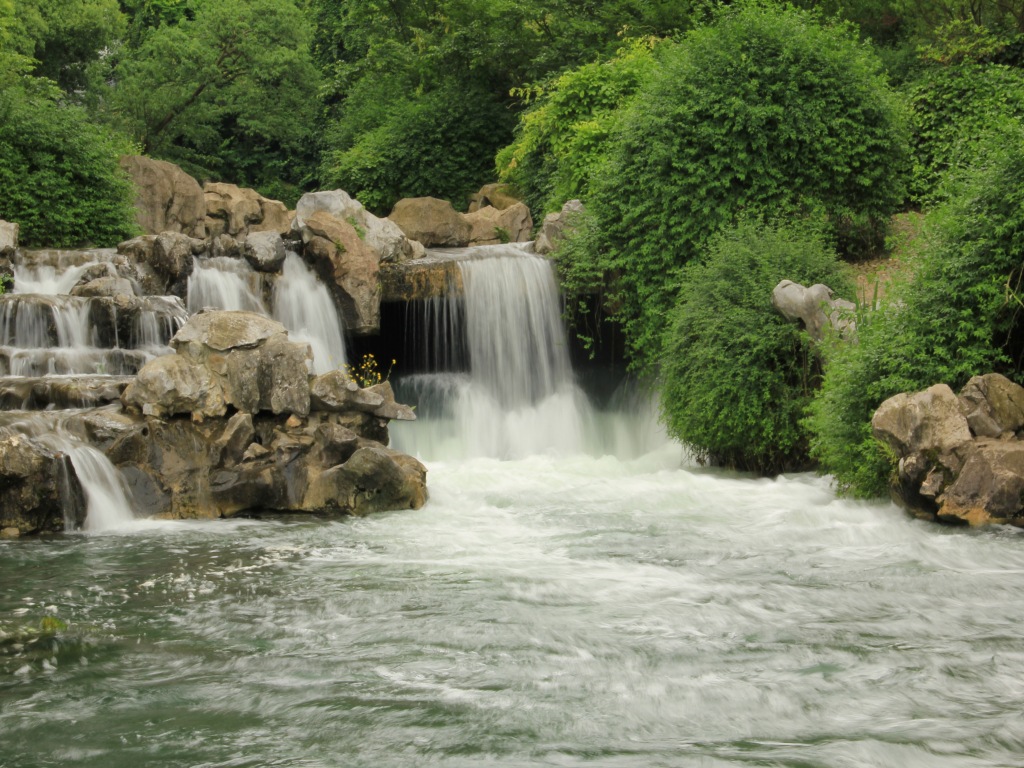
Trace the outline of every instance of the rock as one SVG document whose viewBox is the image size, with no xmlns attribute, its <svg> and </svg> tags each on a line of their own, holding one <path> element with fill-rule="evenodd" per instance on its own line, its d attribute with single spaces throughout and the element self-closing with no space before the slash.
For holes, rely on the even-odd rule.
<svg viewBox="0 0 1024 768">
<path fill-rule="evenodd" d="M 276 273 L 281 271 L 286 255 L 284 242 L 279 233 L 275 231 L 268 231 L 264 232 L 252 232 L 245 237 L 244 256 L 251 266 L 258 272 Z"/>
<path fill-rule="evenodd" d="M 1024 441 L 1002 441 L 980 438 L 972 446 L 957 477 L 941 497 L 940 518 L 963 520 L 972 526 L 992 523 L 1021 522 L 1024 493 Z"/>
<path fill-rule="evenodd" d="M 321 451 L 323 464 L 329 468 L 346 462 L 356 450 L 360 441 L 360 437 L 355 431 L 336 423 L 327 422 L 319 425 L 316 429 L 315 435 L 316 441 Z"/>
<path fill-rule="evenodd" d="M 196 180 L 187 174 L 179 167 L 171 163 L 142 156 L 122 156 L 119 160 L 120 165 L 131 177 L 136 189 L 136 221 L 144 233 L 175 232 L 198 238 L 206 238 L 205 218 L 206 214 L 206 203 L 202 189 Z"/>
<path fill-rule="evenodd" d="M 550 213 L 546 215 L 536 238 L 534 248 L 536 253 L 543 255 L 553 252 L 564 238 L 567 231 L 577 226 L 577 222 L 584 210 L 581 200 L 575 199 L 566 202 L 560 212 Z"/>
<path fill-rule="evenodd" d="M 414 411 L 408 406 L 396 402 L 392 386 L 387 380 L 368 387 L 363 390 L 365 396 L 375 396 L 381 399 L 382 403 L 371 411 L 376 417 L 392 420 L 412 421 L 417 420 Z"/>
<path fill-rule="evenodd" d="M 218 466 L 238 464 L 243 460 L 246 451 L 255 439 L 256 435 L 251 414 L 245 413 L 236 413 L 228 421 L 221 436 L 213 444 L 213 451 L 216 457 L 213 463 Z"/>
<path fill-rule="evenodd" d="M 491 183 L 483 186 L 478 192 L 471 195 L 468 211 L 472 213 L 485 207 L 490 206 L 501 211 L 521 203 L 519 199 L 512 193 L 510 185 L 502 183 Z"/>
<path fill-rule="evenodd" d="M 377 252 L 379 262 L 397 262 L 416 257 L 417 250 L 396 224 L 388 219 L 381 219 L 366 211 L 364 207 L 342 190 L 307 193 L 297 203 L 293 227 L 296 232 L 301 232 L 308 219 L 318 212 L 326 213 L 338 220 L 349 223 L 365 243 Z"/>
<path fill-rule="evenodd" d="M 302 504 L 311 510 L 343 511 L 359 515 L 390 509 L 406 508 L 419 509 L 426 501 L 425 468 L 415 459 L 379 446 L 359 448 L 344 464 L 326 470 L 313 478 Z"/>
<path fill-rule="evenodd" d="M 128 280 L 120 277 L 106 276 L 94 279 L 82 284 L 77 285 L 69 291 L 71 296 L 90 297 L 135 296 L 134 285 Z"/>
<path fill-rule="evenodd" d="M 162 280 L 166 286 L 164 293 L 185 297 L 187 293 L 187 281 L 194 267 L 194 249 L 202 249 L 206 244 L 181 234 L 166 232 L 156 235 L 148 263 L 158 278 Z"/>
<path fill-rule="evenodd" d="M 994 373 L 981 376 L 976 376 L 969 380 L 959 395 L 960 408 L 968 423 L 973 434 L 980 437 L 997 437 L 1008 432 L 1016 432 L 1024 426 L 1024 389 L 1000 374 Z"/>
<path fill-rule="evenodd" d="M 826 327 L 831 327 L 844 336 L 850 335 L 856 328 L 851 314 L 856 308 L 852 302 L 835 298 L 831 289 L 820 283 L 808 288 L 789 280 L 782 280 L 774 289 L 772 295 L 773 306 L 789 321 L 799 322 L 813 340 L 819 341 L 823 339 Z"/>
<path fill-rule="evenodd" d="M 341 312 L 346 329 L 358 335 L 378 332 L 380 324 L 380 308 L 379 253 L 362 240 L 351 224 L 323 211 L 317 211 L 306 219 L 302 228 L 306 260 L 311 263 L 331 289 Z"/>
<path fill-rule="evenodd" d="M 470 223 L 469 245 L 482 245 L 512 242 L 526 242 L 531 239 L 533 224 L 528 207 L 522 203 L 517 203 L 502 210 L 487 205 L 463 218 Z"/>
<path fill-rule="evenodd" d="M 19 231 L 19 224 L 6 221 L 0 219 L 0 256 L 8 257 L 14 254 L 18 247 Z"/>
<path fill-rule="evenodd" d="M 312 411 L 341 412 L 353 410 L 370 413 L 384 404 L 384 396 L 380 393 L 364 389 L 340 370 L 335 370 L 315 377 L 310 388 Z"/>
<path fill-rule="evenodd" d="M 397 264 L 381 265 L 380 276 L 382 301 L 405 302 L 462 295 L 463 290 L 462 273 L 455 260 L 430 256 Z"/>
<path fill-rule="evenodd" d="M 66 526 L 80 528 L 85 518 L 86 507 L 84 494 L 68 455 L 48 448 L 23 435 L 14 435 L 0 439 L 0 528 L 6 529 L 15 528 L 22 534 L 65 530 Z"/>
<path fill-rule="evenodd" d="M 226 234 L 241 242 L 249 232 L 272 231 L 282 235 L 291 230 L 291 216 L 283 203 L 265 198 L 254 190 L 232 184 L 207 182 L 204 186 L 206 213 L 206 227 L 211 238 Z"/>
<path fill-rule="evenodd" d="M 222 233 L 211 239 L 209 248 L 211 257 L 221 257 L 238 258 L 243 255 L 243 245 L 227 234 Z"/>
<path fill-rule="evenodd" d="M 0 539 L 15 539 L 20 537 L 21 533 L 20 529 L 16 527 L 7 527 L 0 530 Z"/>
<path fill-rule="evenodd" d="M 960 411 L 958 399 L 946 384 L 937 384 L 922 392 L 898 394 L 882 403 L 875 413 L 872 422 L 872 430 L 875 437 L 886 444 L 900 457 L 928 452 L 940 455 L 949 453 L 973 439 L 966 419 Z"/>
<path fill-rule="evenodd" d="M 430 197 L 399 199 L 388 218 L 396 224 L 408 238 L 418 241 L 427 247 L 463 247 L 469 242 L 472 226 L 466 217 L 455 211 L 450 202 Z"/>
<path fill-rule="evenodd" d="M 177 354 L 160 357 L 146 364 L 120 398 L 125 406 L 149 415 L 164 417 L 185 413 L 198 420 L 225 415 L 228 407 L 250 414 L 265 411 L 303 416 L 309 413 L 310 401 L 307 362 L 311 354 L 307 345 L 289 341 L 284 326 L 259 314 L 247 312 L 204 312 L 192 317 L 170 342 Z"/>
</svg>

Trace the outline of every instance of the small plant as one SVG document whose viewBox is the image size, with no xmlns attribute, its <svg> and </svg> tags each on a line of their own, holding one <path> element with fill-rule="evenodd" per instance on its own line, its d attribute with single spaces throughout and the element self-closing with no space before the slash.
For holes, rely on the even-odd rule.
<svg viewBox="0 0 1024 768">
<path fill-rule="evenodd" d="M 505 228 L 496 226 L 494 229 L 495 238 L 499 240 L 499 243 L 506 244 L 511 242 L 511 236 L 509 230 Z"/>
<path fill-rule="evenodd" d="M 346 218 L 347 224 L 348 223 L 352 226 L 360 240 L 365 240 L 366 234 L 365 228 L 360 225 L 354 216 L 349 216 Z"/>
<path fill-rule="evenodd" d="M 386 373 L 382 374 L 378 361 L 372 353 L 364 354 L 358 365 L 349 364 L 345 365 L 345 374 L 362 388 L 370 387 L 389 380 L 392 369 L 397 361 L 393 359 Z"/>
</svg>

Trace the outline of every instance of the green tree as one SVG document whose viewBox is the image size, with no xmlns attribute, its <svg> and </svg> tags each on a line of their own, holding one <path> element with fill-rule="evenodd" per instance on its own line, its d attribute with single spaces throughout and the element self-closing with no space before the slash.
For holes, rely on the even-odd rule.
<svg viewBox="0 0 1024 768">
<path fill-rule="evenodd" d="M 800 422 L 821 377 L 821 361 L 805 332 L 783 318 L 772 306 L 772 289 L 784 278 L 808 285 L 822 282 L 844 293 L 850 289 L 835 255 L 820 233 L 794 226 L 767 226 L 744 222 L 717 235 L 709 245 L 706 260 L 688 264 L 678 300 L 670 315 L 661 370 L 661 409 L 670 434 L 690 446 L 699 459 L 721 466 L 771 475 L 806 468 L 809 464 L 807 435 Z"/>
<path fill-rule="evenodd" d="M 118 156 L 130 150 L 127 141 L 89 122 L 82 108 L 60 104 L 49 94 L 29 83 L 30 87 L 14 86 L 0 90 L 0 218 L 21 224 L 21 240 L 25 245 L 67 247 L 86 245 L 111 246 L 134 233 L 134 187 L 117 164 Z"/>
<path fill-rule="evenodd" d="M 148 32 L 137 49 L 122 52 L 112 74 L 114 84 L 103 104 L 104 114 L 135 137 L 147 154 L 180 163 L 195 175 L 255 184 L 281 178 L 298 182 L 312 170 L 312 130 L 315 124 L 318 76 L 309 52 L 310 30 L 302 13 L 292 0 L 220 0 L 199 4 L 192 19 L 185 15 L 175 24 L 164 24 Z"/>
<path fill-rule="evenodd" d="M 823 25 L 811 14 L 793 9 L 744 4 L 722 10 L 709 25 L 692 31 L 679 45 L 663 51 L 663 64 L 637 96 L 618 133 L 612 162 L 590 201 L 598 232 L 599 248 L 578 249 L 569 240 L 561 261 L 569 290 L 586 289 L 585 278 L 599 270 L 614 287 L 611 303 L 636 359 L 645 366 L 657 363 L 666 314 L 683 279 L 680 268 L 702 253 L 711 236 L 745 210 L 820 217 L 848 253 L 876 241 L 894 207 L 903 200 L 907 147 L 903 109 L 880 73 L 878 61 L 846 25 Z"/>
</svg>

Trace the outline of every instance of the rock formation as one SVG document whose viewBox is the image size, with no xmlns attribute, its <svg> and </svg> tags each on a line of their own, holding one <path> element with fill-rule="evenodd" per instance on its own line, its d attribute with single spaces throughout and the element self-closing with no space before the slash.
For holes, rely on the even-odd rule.
<svg viewBox="0 0 1024 768">
<path fill-rule="evenodd" d="M 521 203 L 519 199 L 513 194 L 510 185 L 502 183 L 485 184 L 477 193 L 470 195 L 469 200 L 468 212 L 472 213 L 488 206 L 492 207 L 500 211 Z"/>
<path fill-rule="evenodd" d="M 204 186 L 206 227 L 210 239 L 225 233 L 241 242 L 250 232 L 270 231 L 285 234 L 291 230 L 292 216 L 284 204 L 264 197 L 252 189 L 241 188 L 233 184 L 208 182 Z"/>
<path fill-rule="evenodd" d="M 892 488 L 895 497 L 912 512 L 927 518 L 976 525 L 992 523 L 1024 524 L 1024 389 L 998 373 L 973 377 L 956 396 L 947 385 L 938 384 L 922 392 L 898 394 L 883 403 L 873 416 L 872 427 L 875 436 L 891 449 L 899 461 Z"/>
<path fill-rule="evenodd" d="M 0 220 L 0 257 L 11 257 L 18 248 L 19 231 L 20 229 L 19 224 Z"/>
<path fill-rule="evenodd" d="M 136 221 L 145 234 L 158 234 L 162 232 L 174 232 L 200 238 L 206 237 L 205 217 L 206 213 L 206 203 L 202 189 L 196 181 L 177 166 L 171 163 L 142 156 L 122 156 L 119 161 L 120 165 L 131 177 L 136 189 Z"/>
<path fill-rule="evenodd" d="M 532 235 L 533 223 L 528 207 L 522 203 L 515 203 L 501 210 L 490 206 L 485 206 L 463 217 L 470 223 L 470 231 L 467 245 L 485 245 L 509 242 L 528 242 Z"/>
<path fill-rule="evenodd" d="M 84 494 L 71 465 L 67 454 L 50 448 L 24 435 L 11 434 L 0 436 L 0 529 L 14 529 L 21 533 L 54 532 L 64 530 L 66 521 L 73 526 L 83 523 L 86 508 Z"/>
<path fill-rule="evenodd" d="M 830 327 L 846 338 L 855 334 L 855 324 L 852 314 L 856 307 L 852 302 L 836 297 L 830 287 L 818 283 L 808 288 L 789 280 L 782 280 L 774 289 L 772 295 L 773 306 L 789 321 L 799 322 L 813 340 L 820 341 L 824 338 L 825 329 Z"/>
<path fill-rule="evenodd" d="M 527 242 L 531 237 L 533 224 L 529 210 L 525 204 L 515 201 L 501 209 L 491 206 L 480 207 L 468 214 L 459 213 L 452 206 L 450 202 L 431 197 L 409 198 L 398 201 L 388 218 L 400 227 L 407 237 L 429 247 L 464 247 L 470 245 L 495 244 L 503 242 Z"/>
<path fill-rule="evenodd" d="M 566 232 L 576 226 L 576 219 L 583 213 L 584 209 L 582 202 L 575 199 L 566 202 L 562 207 L 561 211 L 547 214 L 544 219 L 534 244 L 535 252 L 539 254 L 547 254 L 553 251 L 565 236 Z"/>
</svg>

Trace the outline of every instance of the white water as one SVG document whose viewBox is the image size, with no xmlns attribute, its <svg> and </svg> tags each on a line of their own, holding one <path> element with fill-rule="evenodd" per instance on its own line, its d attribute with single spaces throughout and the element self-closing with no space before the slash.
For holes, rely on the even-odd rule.
<svg viewBox="0 0 1024 768">
<path fill-rule="evenodd" d="M 131 525 L 135 518 L 121 474 L 102 452 L 86 444 L 68 442 L 66 449 L 86 496 L 87 510 L 84 529 L 92 533 L 123 529 Z"/>
<path fill-rule="evenodd" d="M 227 257 L 217 257 L 206 259 L 194 259 L 194 267 L 187 284 L 187 309 L 193 314 L 205 308 L 250 311 L 265 315 L 269 314 L 261 297 L 262 278 L 245 260 Z"/>
<path fill-rule="evenodd" d="M 321 374 L 344 366 L 346 362 L 345 347 L 342 332 L 342 323 L 328 289 L 307 266 L 297 254 L 289 252 L 286 257 L 281 274 L 274 284 L 273 317 L 287 327 L 291 340 L 309 343 L 314 354 L 313 373 Z"/>
</svg>

